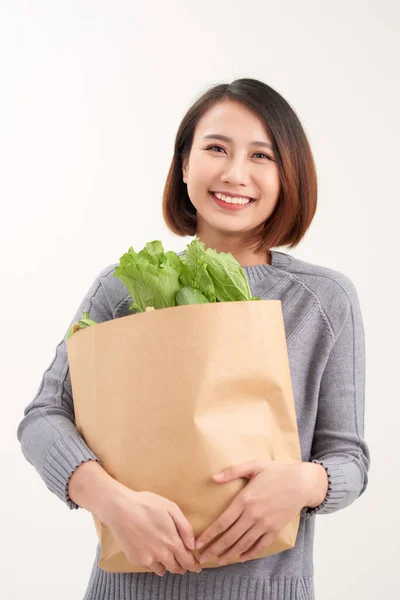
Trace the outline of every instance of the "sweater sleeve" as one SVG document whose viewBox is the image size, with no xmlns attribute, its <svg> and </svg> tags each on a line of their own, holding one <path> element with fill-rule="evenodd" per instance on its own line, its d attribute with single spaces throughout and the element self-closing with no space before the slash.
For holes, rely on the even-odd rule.
<svg viewBox="0 0 400 600">
<path fill-rule="evenodd" d="M 329 484 L 325 500 L 316 508 L 304 507 L 301 512 L 301 517 L 308 518 L 317 514 L 328 514 L 345 508 L 363 494 L 368 484 L 368 472 L 370 464 L 370 452 L 364 436 L 365 392 L 365 341 L 363 320 L 357 292 L 351 281 L 346 278 L 347 311 L 342 328 L 337 334 L 322 376 L 319 394 L 316 424 L 312 443 L 311 462 L 322 465 L 327 473 Z"/>
<path fill-rule="evenodd" d="M 18 426 L 17 433 L 23 455 L 35 468 L 50 491 L 57 495 L 70 509 L 81 508 L 69 498 L 68 485 L 70 477 L 80 464 L 88 460 L 100 461 L 87 445 L 75 426 L 74 408 L 66 345 L 66 331 L 63 340 L 57 345 L 54 358 L 42 377 L 37 394 L 24 410 L 24 416 Z M 80 319 L 84 311 L 89 311 L 89 318 L 97 322 L 101 322 L 112 319 L 113 315 L 100 279 L 109 272 L 111 268 L 106 268 L 98 275 L 83 299 L 69 325 Z"/>
</svg>

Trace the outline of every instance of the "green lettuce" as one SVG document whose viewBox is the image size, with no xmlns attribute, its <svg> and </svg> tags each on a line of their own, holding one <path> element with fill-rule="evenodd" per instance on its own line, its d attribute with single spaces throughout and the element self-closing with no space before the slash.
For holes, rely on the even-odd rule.
<svg viewBox="0 0 400 600">
<path fill-rule="evenodd" d="M 198 293 L 188 294 L 187 290 L 191 288 L 202 295 L 210 302 L 234 301 L 239 300 L 261 300 L 252 296 L 244 270 L 236 260 L 231 253 L 218 252 L 212 249 L 205 249 L 204 244 L 196 237 L 187 247 L 181 256 L 172 251 L 165 252 L 161 241 L 157 240 L 147 243 L 143 250 L 137 253 L 131 247 L 120 259 L 119 266 L 115 268 L 114 276 L 119 278 L 124 284 L 132 297 L 133 301 L 130 305 L 130 309 L 143 313 L 148 305 L 156 309 L 181 305 L 183 298 L 188 298 L 187 303 L 197 303 Z M 177 293 L 185 287 L 185 294 L 180 293 L 178 303 L 176 297 Z"/>
<path fill-rule="evenodd" d="M 134 300 L 130 305 L 130 309 L 144 312 L 146 306 L 151 306 L 156 309 L 170 307 L 175 305 L 175 296 L 181 285 L 179 278 L 185 269 L 176 252 L 165 252 L 161 242 L 155 241 L 147 243 L 144 249 L 136 253 L 132 247 L 121 257 L 119 265 L 114 272 L 114 277 L 118 277 L 124 284 Z"/>
<path fill-rule="evenodd" d="M 253 300 L 245 272 L 241 266 L 231 253 L 218 252 L 212 248 L 205 249 L 204 243 L 196 238 L 188 245 L 184 254 L 181 259 L 193 273 L 204 270 L 207 274 L 207 276 L 212 282 L 214 288 L 216 301 L 228 301 Z M 204 295 L 209 296 L 200 288 Z"/>
</svg>

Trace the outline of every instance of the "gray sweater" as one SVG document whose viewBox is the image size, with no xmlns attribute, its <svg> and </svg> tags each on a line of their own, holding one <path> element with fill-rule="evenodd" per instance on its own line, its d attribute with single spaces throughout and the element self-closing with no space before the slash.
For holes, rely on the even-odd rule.
<svg viewBox="0 0 400 600">
<path fill-rule="evenodd" d="M 281 299 L 300 441 L 302 460 L 322 464 L 327 471 L 329 482 L 328 493 L 321 505 L 313 509 L 303 507 L 295 548 L 267 557 L 182 575 L 167 572 L 162 578 L 153 573 L 108 573 L 98 568 L 99 550 L 98 544 L 84 600 L 314 600 L 313 565 L 313 541 L 316 514 L 328 514 L 342 509 L 354 502 L 367 488 L 370 460 L 369 450 L 364 438 L 365 364 L 364 326 L 356 288 L 347 276 L 335 270 L 303 261 L 283 252 L 272 251 L 272 265 L 262 264 L 244 268 L 253 295 L 266 299 Z M 24 456 L 36 469 L 50 491 L 57 495 L 71 510 L 81 508 L 68 497 L 68 481 L 77 466 L 89 459 L 98 460 L 78 433 L 74 423 L 74 411 L 65 340 L 66 331 L 55 352 L 55 357 L 43 375 L 38 392 L 26 408 L 17 432 Z M 80 318 L 84 311 L 90 311 L 90 318 L 100 322 L 130 315 L 129 306 L 132 299 L 121 281 L 112 275 L 117 264 L 112 264 L 101 271 L 86 294 L 68 326 Z"/>
</svg>

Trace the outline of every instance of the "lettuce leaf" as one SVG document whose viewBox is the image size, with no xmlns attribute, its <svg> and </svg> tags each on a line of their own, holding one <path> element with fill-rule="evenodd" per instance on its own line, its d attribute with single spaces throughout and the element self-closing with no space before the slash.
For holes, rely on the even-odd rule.
<svg viewBox="0 0 400 600">
<path fill-rule="evenodd" d="M 204 243 L 196 237 L 187 247 L 185 252 L 180 258 L 190 271 L 197 274 L 200 270 L 207 272 L 207 276 L 212 282 L 215 292 L 216 301 L 233 301 L 258 299 L 260 298 L 253 298 L 251 292 L 245 272 L 241 266 L 231 253 L 218 252 L 212 248 L 205 249 Z M 205 291 L 200 287 L 203 294 L 208 297 Z"/>
<path fill-rule="evenodd" d="M 177 292 L 183 288 L 192 288 L 202 293 L 209 302 L 216 302 L 246 300 L 261 300 L 252 296 L 244 270 L 231 253 L 218 252 L 213 249 L 205 249 L 204 243 L 196 237 L 187 247 L 180 257 L 174 251 L 165 252 L 161 241 L 157 240 L 148 243 L 140 252 L 136 253 L 132 247 L 121 257 L 119 265 L 115 268 L 114 276 L 119 278 L 124 284 L 134 300 L 130 305 L 130 309 L 143 313 L 148 305 L 156 309 L 177 306 L 176 297 Z"/>
<path fill-rule="evenodd" d="M 125 285 L 134 300 L 130 305 L 130 310 L 136 310 L 144 313 L 146 306 L 151 306 L 157 309 L 175 306 L 175 295 L 182 286 L 178 279 L 185 269 L 176 252 L 165 252 L 161 242 L 157 240 L 146 244 L 145 248 L 137 254 L 132 247 L 120 258 L 120 264 L 115 268 L 114 277 L 118 277 Z"/>
</svg>

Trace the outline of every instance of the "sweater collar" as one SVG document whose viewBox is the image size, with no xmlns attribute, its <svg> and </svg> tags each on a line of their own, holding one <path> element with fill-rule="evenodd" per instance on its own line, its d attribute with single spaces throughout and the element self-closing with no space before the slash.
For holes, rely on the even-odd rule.
<svg viewBox="0 0 400 600">
<path fill-rule="evenodd" d="M 267 276 L 275 272 L 275 269 L 284 269 L 287 267 L 290 257 L 288 254 L 274 250 L 271 250 L 271 266 L 267 263 L 263 263 L 251 266 L 246 266 L 242 267 L 246 274 L 250 283 L 257 283 L 262 280 Z"/>
</svg>

